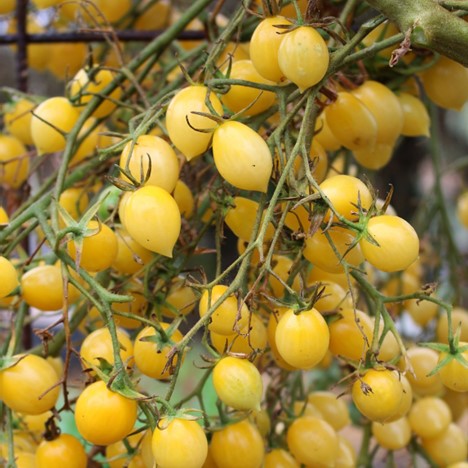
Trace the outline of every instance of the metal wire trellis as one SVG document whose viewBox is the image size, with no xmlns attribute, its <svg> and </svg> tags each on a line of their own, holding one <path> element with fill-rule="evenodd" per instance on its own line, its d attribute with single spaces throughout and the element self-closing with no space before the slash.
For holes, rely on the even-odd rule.
<svg viewBox="0 0 468 468">
<path fill-rule="evenodd" d="M 28 84 L 28 72 L 29 68 L 28 59 L 28 44 L 39 43 L 59 43 L 82 42 L 105 42 L 112 38 L 124 42 L 134 41 L 149 42 L 164 32 L 163 28 L 149 31 L 127 30 L 106 30 L 86 31 L 50 32 L 39 34 L 29 34 L 27 30 L 27 15 L 29 0 L 17 0 L 15 13 L 17 24 L 17 32 L 13 34 L 4 34 L 0 35 L 0 45 L 16 44 L 16 67 L 17 87 L 20 91 L 27 92 Z M 205 31 L 191 31 L 187 30 L 180 33 L 177 38 L 179 40 L 198 40 L 206 38 Z"/>
</svg>

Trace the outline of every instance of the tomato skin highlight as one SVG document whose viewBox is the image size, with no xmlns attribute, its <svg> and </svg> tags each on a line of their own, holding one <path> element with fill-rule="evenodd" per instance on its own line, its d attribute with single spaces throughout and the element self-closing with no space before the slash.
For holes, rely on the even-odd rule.
<svg viewBox="0 0 468 468">
<path fill-rule="evenodd" d="M 76 403 L 75 414 L 75 420 L 78 430 L 82 437 L 92 444 L 99 445 L 108 445 L 117 442 L 127 436 L 132 430 L 135 424 L 137 417 L 137 405 L 136 401 L 126 398 L 119 394 L 108 389 L 103 381 L 99 381 L 91 384 L 82 391 Z M 96 423 L 100 421 L 112 421 L 112 423 L 105 426 Z"/>
<path fill-rule="evenodd" d="M 202 428 L 196 421 L 177 418 L 170 420 L 162 417 L 153 433 L 151 442 L 153 455 L 156 465 L 161 468 L 201 468 L 206 460 L 208 453 L 208 444 L 206 436 Z"/>
<path fill-rule="evenodd" d="M 236 121 L 228 121 L 219 126 L 215 131 L 213 137 L 213 155 L 216 167 L 223 178 L 233 186 L 244 190 L 248 190 L 266 192 L 267 190 L 273 167 L 272 157 L 267 144 L 259 134 L 246 125 Z"/>
<path fill-rule="evenodd" d="M 37 415 L 49 410 L 55 406 L 60 392 L 60 387 L 56 386 L 46 393 L 44 393 L 56 384 L 59 378 L 51 364 L 45 358 L 30 354 L 21 359 L 13 366 L 0 371 L 0 398 L 6 406 L 19 413 L 30 415 Z"/>
</svg>

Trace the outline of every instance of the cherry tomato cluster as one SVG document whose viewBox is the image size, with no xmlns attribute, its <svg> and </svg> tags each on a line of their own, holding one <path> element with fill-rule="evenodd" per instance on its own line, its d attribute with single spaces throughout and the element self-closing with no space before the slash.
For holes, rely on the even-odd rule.
<svg viewBox="0 0 468 468">
<path fill-rule="evenodd" d="M 145 0 L 62 2 L 58 0 L 31 0 L 28 31 L 109 28 L 109 44 L 92 46 L 87 56 L 83 43 L 56 46 L 30 45 L 31 67 L 64 80 L 64 94 L 50 97 L 32 96 L 9 90 L 0 137 L 0 182 L 3 196 L 0 211 L 0 302 L 1 306 L 0 413 L 4 430 L 0 440 L 0 463 L 10 467 L 85 467 L 90 462 L 113 468 L 248 468 L 373 466 L 384 453 L 391 466 L 397 450 L 407 467 L 418 457 L 430 466 L 463 467 L 467 463 L 468 351 L 467 269 L 462 254 L 468 234 L 468 195 L 460 182 L 450 204 L 442 185 L 444 173 L 467 166 L 463 157 L 446 167 L 439 139 L 441 117 L 446 110 L 461 110 L 468 99 L 468 69 L 445 53 L 411 45 L 422 33 L 414 24 L 407 30 L 362 2 L 341 0 L 319 9 L 317 1 L 257 1 L 239 5 L 226 17 L 207 0 L 197 0 L 184 11 L 177 11 L 170 2 Z M 383 178 L 402 142 L 411 138 L 432 155 L 433 193 L 408 215 L 399 216 L 391 203 L 394 189 Z M 146 46 L 114 43 L 113 28 L 146 30 L 165 28 L 162 34 Z M 14 1 L 3 1 L 0 13 L 15 31 Z M 458 26 L 466 4 L 440 7 Z M 205 40 L 177 41 L 182 30 L 205 32 Z"/>
</svg>

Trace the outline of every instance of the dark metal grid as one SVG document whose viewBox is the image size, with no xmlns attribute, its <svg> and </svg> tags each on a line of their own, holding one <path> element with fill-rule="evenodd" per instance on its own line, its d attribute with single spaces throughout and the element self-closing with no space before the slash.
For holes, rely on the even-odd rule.
<svg viewBox="0 0 468 468">
<path fill-rule="evenodd" d="M 39 34 L 27 34 L 27 13 L 29 0 L 17 0 L 16 5 L 17 33 L 0 35 L 0 45 L 5 44 L 16 44 L 16 66 L 17 86 L 20 91 L 27 91 L 28 83 L 28 63 L 27 48 L 28 44 L 37 43 L 58 43 L 81 42 L 103 42 L 107 41 L 111 38 L 116 38 L 122 42 L 135 41 L 148 42 L 154 39 L 164 32 L 164 30 L 142 31 L 130 30 L 114 31 L 87 31 L 59 32 Z M 206 38 L 205 31 L 182 31 L 178 36 L 178 40 L 198 40 Z"/>
</svg>

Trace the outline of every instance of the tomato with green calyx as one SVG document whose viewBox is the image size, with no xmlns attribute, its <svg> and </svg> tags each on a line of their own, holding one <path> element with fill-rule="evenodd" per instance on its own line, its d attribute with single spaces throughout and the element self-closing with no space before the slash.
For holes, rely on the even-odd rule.
<svg viewBox="0 0 468 468">
<path fill-rule="evenodd" d="M 81 345 L 80 352 L 80 357 L 85 368 L 92 366 L 100 367 L 100 358 L 105 360 L 112 365 L 114 364 L 114 359 L 111 335 L 107 328 L 99 328 L 86 336 Z M 117 328 L 117 337 L 120 347 L 120 356 L 124 364 L 129 368 L 133 366 L 133 345 L 131 340 L 125 331 Z"/>
<path fill-rule="evenodd" d="M 21 355 L 15 356 L 18 360 L 13 366 L 0 370 L 0 398 L 6 406 L 17 412 L 29 415 L 35 415 L 40 414 L 54 407 L 58 399 L 61 387 L 56 385 L 59 379 L 57 374 L 51 364 L 45 358 L 30 354 L 23 357 Z"/>
<path fill-rule="evenodd" d="M 130 236 L 143 247 L 151 251 L 167 257 L 172 258 L 172 252 L 179 235 L 181 227 L 181 217 L 179 209 L 175 200 L 167 191 L 159 187 L 153 186 L 144 186 L 129 195 L 125 204 L 122 221 Z"/>
<path fill-rule="evenodd" d="M 201 468 L 206 460 L 208 453 L 208 444 L 206 436 L 201 426 L 196 421 L 176 417 L 172 418 L 162 417 L 153 433 L 151 442 L 154 459 L 156 466 L 163 468 Z"/>
<path fill-rule="evenodd" d="M 14 136 L 4 135 L 0 135 L 0 185 L 9 188 L 18 189 L 27 179 L 29 172 L 29 159 L 26 148 L 20 140 Z"/>
<path fill-rule="evenodd" d="M 467 342 L 468 340 L 468 310 L 461 307 L 454 307 L 452 311 L 452 332 L 454 335 L 458 327 L 460 327 L 460 341 Z M 447 314 L 445 310 L 443 310 L 439 317 L 438 322 L 436 328 L 436 337 L 438 342 L 443 343 L 448 343 L 448 321 Z"/>
<path fill-rule="evenodd" d="M 366 417 L 372 421 L 383 423 L 391 419 L 399 408 L 403 395 L 403 387 L 396 372 L 385 369 L 380 370 L 374 369 L 370 369 L 361 377 L 355 381 L 352 387 L 352 398 L 359 411 Z"/>
<path fill-rule="evenodd" d="M 452 390 L 460 392 L 468 392 L 468 348 L 465 350 L 460 352 L 451 359 L 438 371 L 443 384 Z M 447 359 L 448 355 L 447 353 L 441 353 L 439 359 L 439 363 Z M 464 342 L 459 342 L 459 348 L 467 347 L 468 343 Z"/>
<path fill-rule="evenodd" d="M 329 63 L 329 52 L 326 43 L 320 34 L 313 28 L 309 26 L 300 26 L 284 34 L 278 50 L 278 64 L 284 76 L 298 86 L 301 92 L 319 83 L 324 77 L 327 71 Z"/>
<path fill-rule="evenodd" d="M 210 319 L 208 326 L 209 330 L 219 334 L 228 336 L 233 334 L 237 328 L 240 330 L 247 325 L 249 316 L 249 310 L 245 304 L 240 305 L 235 295 L 229 295 L 215 310 Z M 211 291 L 205 290 L 200 298 L 199 307 L 199 312 L 201 318 L 208 313 L 209 308 L 217 302 L 226 291 L 228 287 L 224 285 L 215 285 Z"/>
<path fill-rule="evenodd" d="M 262 396 L 263 386 L 261 375 L 256 367 L 249 360 L 235 357 L 228 356 L 220 359 L 216 364 L 213 371 L 213 383 L 216 393 L 222 402 L 231 407 L 238 410 L 259 410 Z"/>
<path fill-rule="evenodd" d="M 87 464 L 87 457 L 85 449 L 78 439 L 72 435 L 68 434 L 60 434 L 58 437 L 52 440 L 43 440 L 39 445 L 36 452 L 36 464 L 37 468 L 59 468 L 65 466 L 72 468 L 86 468 Z"/>
<path fill-rule="evenodd" d="M 278 351 L 282 358 L 290 365 L 296 368 L 303 369 L 310 369 L 317 365 L 323 358 L 328 350 L 329 342 L 329 331 L 328 326 L 321 314 L 315 308 L 297 313 L 292 309 L 288 309 L 280 319 L 277 326 L 275 334 L 275 340 Z"/>
<path fill-rule="evenodd" d="M 238 468 L 241 466 L 244 468 L 257 468 L 262 465 L 264 457 L 264 443 L 262 437 L 255 425 L 246 419 L 226 426 L 219 430 L 214 432 L 212 438 L 210 446 L 210 451 L 217 466 L 225 468 Z"/>
<path fill-rule="evenodd" d="M 95 95 L 101 95 L 104 89 L 110 85 L 117 75 L 113 71 L 95 66 L 91 68 L 82 68 L 74 77 L 69 84 L 69 99 L 79 108 L 84 108 L 92 99 Z M 101 103 L 93 112 L 93 116 L 99 118 L 108 116 L 118 105 L 113 101 L 118 101 L 122 94 L 122 89 L 117 86 Z"/>
<path fill-rule="evenodd" d="M 320 184 L 320 188 L 323 192 L 338 214 L 351 221 L 356 221 L 359 216 L 359 208 L 364 211 L 369 209 L 372 203 L 372 196 L 369 189 L 359 178 L 344 174 L 329 177 Z M 329 209 L 325 218 L 326 222 L 332 214 Z"/>
<path fill-rule="evenodd" d="M 78 220 L 86 210 L 88 206 L 89 202 L 89 198 L 86 192 L 83 188 L 72 187 L 67 189 L 62 192 L 59 198 L 59 203 L 62 208 L 68 212 L 68 213 L 73 219 Z"/>
<path fill-rule="evenodd" d="M 216 125 L 215 121 L 205 116 L 195 114 L 198 112 L 210 114 L 210 110 L 206 104 L 207 99 L 215 111 L 219 116 L 223 115 L 223 111 L 222 104 L 214 93 L 204 86 L 198 85 L 194 85 L 180 90 L 172 99 L 168 107 L 166 115 L 166 126 L 168 133 L 170 139 L 176 148 L 189 160 L 205 152 L 211 143 L 212 135 L 211 131 L 215 129 Z"/>
<path fill-rule="evenodd" d="M 183 339 L 181 332 L 177 330 L 169 331 L 169 324 L 160 322 L 160 324 L 166 336 L 161 333 L 155 327 L 147 326 L 141 330 L 135 339 L 134 346 L 134 357 L 136 367 L 145 375 L 160 380 L 164 380 L 170 378 L 171 374 L 171 368 L 177 364 L 179 357 L 177 354 L 171 363 L 168 362 L 169 356 L 173 346 Z"/>
<path fill-rule="evenodd" d="M 335 461 L 338 449 L 338 438 L 336 433 L 332 426 L 325 421 L 312 416 L 303 416 L 294 420 L 288 429 L 286 437 L 288 448 L 296 460 L 305 465 L 318 466 L 334 466 Z"/>
<path fill-rule="evenodd" d="M 104 270 L 110 267 L 117 255 L 118 244 L 116 236 L 112 229 L 107 225 L 91 219 L 86 228 L 91 231 L 97 231 L 88 236 L 84 237 L 80 252 L 72 239 L 68 244 L 68 252 L 73 259 L 78 262 L 80 267 L 92 272 L 96 272 Z"/>
<path fill-rule="evenodd" d="M 233 186 L 245 190 L 266 192 L 271 175 L 273 166 L 271 153 L 266 143 L 260 135 L 245 124 L 235 121 L 227 121 L 222 124 L 214 131 L 213 140 L 213 155 L 216 167 L 222 177 Z"/>
<path fill-rule="evenodd" d="M 119 164 L 121 169 L 125 170 L 138 182 L 146 180 L 143 185 L 154 185 L 163 188 L 168 192 L 172 192 L 176 185 L 179 175 L 179 161 L 176 154 L 170 145 L 160 137 L 152 135 L 141 135 L 134 141 L 129 142 L 124 148 L 121 155 Z M 129 182 L 129 179 L 121 172 L 122 179 Z M 151 165 L 151 171 L 148 175 L 148 173 Z"/>
<path fill-rule="evenodd" d="M 78 397 L 75 409 L 75 420 L 77 428 L 82 437 L 89 442 L 96 445 L 108 445 L 116 442 L 127 436 L 132 430 L 135 424 L 137 417 L 137 410 L 138 406 L 136 401 L 127 398 L 107 388 L 106 384 L 102 381 L 98 381 L 87 386 Z M 97 422 L 111 421 L 113 424 L 97 424 Z"/>
<path fill-rule="evenodd" d="M 359 242 L 364 256 L 369 263 L 380 270 L 388 272 L 394 272 L 403 270 L 410 266 L 417 258 L 419 254 L 419 239 L 417 234 L 413 227 L 405 220 L 397 216 L 381 215 L 370 219 L 367 225 L 367 236 L 363 237 Z"/>
<path fill-rule="evenodd" d="M 65 134 L 71 131 L 78 119 L 79 113 L 77 109 L 64 97 L 52 97 L 42 102 L 34 111 L 31 123 L 31 130 L 32 138 L 39 154 L 50 153 L 63 150 L 66 144 Z"/>
</svg>

